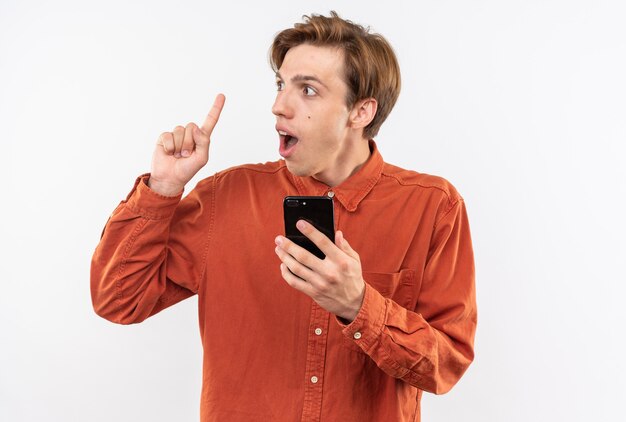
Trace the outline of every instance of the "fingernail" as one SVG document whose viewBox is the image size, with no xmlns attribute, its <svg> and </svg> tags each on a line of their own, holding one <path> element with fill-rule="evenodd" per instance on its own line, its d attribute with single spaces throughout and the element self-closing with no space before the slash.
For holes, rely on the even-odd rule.
<svg viewBox="0 0 626 422">
<path fill-rule="evenodd" d="M 299 220 L 296 225 L 298 229 L 302 229 L 306 228 L 306 224 L 303 220 Z"/>
<path fill-rule="evenodd" d="M 280 246 L 282 244 L 282 240 L 281 236 L 277 236 L 275 239 L 275 243 Z"/>
<path fill-rule="evenodd" d="M 181 156 L 181 154 L 180 153 L 176 153 L 173 155 L 177 158 L 180 158 Z"/>
<path fill-rule="evenodd" d="M 181 154 L 184 157 L 188 157 L 190 154 L 188 150 L 183 150 Z"/>
</svg>

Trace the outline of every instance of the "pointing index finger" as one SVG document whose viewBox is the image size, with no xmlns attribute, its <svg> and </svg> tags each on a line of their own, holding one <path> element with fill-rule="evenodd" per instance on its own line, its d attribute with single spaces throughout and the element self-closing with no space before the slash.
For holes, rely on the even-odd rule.
<svg viewBox="0 0 626 422">
<path fill-rule="evenodd" d="M 201 126 L 202 131 L 207 135 L 210 136 L 219 119 L 221 112 L 225 102 L 225 96 L 222 94 L 218 94 L 211 109 L 208 114 Z"/>
</svg>

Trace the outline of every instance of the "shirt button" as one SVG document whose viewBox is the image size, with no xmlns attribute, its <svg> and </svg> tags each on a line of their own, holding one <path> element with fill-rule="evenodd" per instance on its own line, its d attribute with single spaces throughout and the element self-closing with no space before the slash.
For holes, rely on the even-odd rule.
<svg viewBox="0 0 626 422">
<path fill-rule="evenodd" d="M 360 332 L 355 332 L 353 336 L 355 340 L 356 338 L 357 340 L 361 338 L 362 336 Z"/>
<path fill-rule="evenodd" d="M 322 334 L 322 329 L 320 328 L 316 328 L 314 331 L 317 336 L 318 334 L 318 336 Z"/>
<path fill-rule="evenodd" d="M 316 384 L 318 381 L 318 377 L 314 376 L 312 376 L 311 379 L 310 379 L 313 384 Z"/>
<path fill-rule="evenodd" d="M 333 198 L 335 195 L 336 194 L 332 191 L 329 191 L 327 194 L 328 197 Z"/>
</svg>

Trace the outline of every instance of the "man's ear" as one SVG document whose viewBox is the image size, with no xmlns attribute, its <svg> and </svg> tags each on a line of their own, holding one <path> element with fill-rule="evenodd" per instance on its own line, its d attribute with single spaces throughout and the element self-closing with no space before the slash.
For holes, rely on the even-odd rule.
<svg viewBox="0 0 626 422">
<path fill-rule="evenodd" d="M 365 128 L 374 118 L 376 114 L 377 108 L 377 103 L 376 99 L 372 98 L 367 98 L 356 102 L 353 107 L 350 114 L 350 127 L 354 129 Z"/>
</svg>

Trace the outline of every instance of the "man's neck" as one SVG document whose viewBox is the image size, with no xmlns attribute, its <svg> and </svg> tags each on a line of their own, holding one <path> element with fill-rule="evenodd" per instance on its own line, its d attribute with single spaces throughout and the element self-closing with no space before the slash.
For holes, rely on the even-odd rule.
<svg viewBox="0 0 626 422">
<path fill-rule="evenodd" d="M 313 175 L 313 178 L 331 187 L 338 186 L 358 171 L 367 161 L 371 154 L 369 143 L 368 139 L 362 139 L 358 142 L 355 142 L 353 148 L 339 156 L 333 168 L 321 173 Z"/>
</svg>

